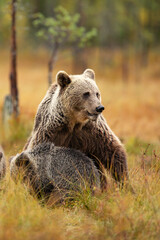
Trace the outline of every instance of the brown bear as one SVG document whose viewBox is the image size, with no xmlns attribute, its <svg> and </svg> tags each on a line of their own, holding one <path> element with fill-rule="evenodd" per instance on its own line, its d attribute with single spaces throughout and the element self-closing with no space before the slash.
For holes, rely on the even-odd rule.
<svg viewBox="0 0 160 240">
<path fill-rule="evenodd" d="M 95 81 L 95 74 L 93 70 L 87 68 L 82 75 L 69 75 L 63 71 L 58 72 L 56 79 L 57 79 L 57 83 L 52 85 L 47 92 L 47 94 L 39 105 L 35 120 L 34 127 L 30 137 L 24 148 L 25 149 L 29 149 L 42 142 L 52 142 L 57 146 L 62 146 L 79 150 L 92 159 L 98 168 L 102 169 L 103 167 L 111 172 L 114 178 L 118 181 L 123 181 L 128 178 L 127 161 L 125 149 L 116 135 L 112 132 L 101 113 L 105 109 L 101 104 L 101 99 L 100 92 Z"/>
<path fill-rule="evenodd" d="M 10 159 L 10 171 L 12 179 L 16 182 L 21 172 L 22 181 L 28 185 L 38 197 L 43 197 L 46 202 L 51 195 L 52 195 L 54 199 L 53 203 L 61 201 L 65 199 L 73 198 L 83 190 L 85 189 L 93 191 L 100 188 L 100 175 L 98 170 L 91 159 L 90 159 L 81 152 L 77 150 L 69 148 L 61 147 L 57 147 L 52 143 L 42 143 L 35 146 L 31 149 L 26 150 L 21 153 Z"/>
<path fill-rule="evenodd" d="M 0 147 L 0 180 L 5 176 L 6 170 L 6 163 L 3 150 L 1 146 Z"/>
</svg>

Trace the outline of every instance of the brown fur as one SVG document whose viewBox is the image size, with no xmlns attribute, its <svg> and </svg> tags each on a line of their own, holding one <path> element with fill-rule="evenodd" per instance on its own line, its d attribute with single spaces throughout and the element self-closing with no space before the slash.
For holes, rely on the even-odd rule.
<svg viewBox="0 0 160 240">
<path fill-rule="evenodd" d="M 0 144 L 0 180 L 5 176 L 6 172 L 6 162 L 3 150 Z"/>
<path fill-rule="evenodd" d="M 81 193 L 81 191 L 88 188 L 94 193 L 94 191 L 100 189 L 100 176 L 99 171 L 96 167 L 91 159 L 87 157 L 81 152 L 74 149 L 54 146 L 54 144 L 49 142 L 50 143 L 42 143 L 36 146 L 31 149 L 24 151 L 20 154 L 18 154 L 10 159 L 10 173 L 12 178 L 16 183 L 20 176 L 20 180 L 28 186 L 32 193 L 36 194 L 39 198 L 43 197 L 47 200 L 51 195 L 57 198 L 59 195 L 59 200 L 61 201 L 66 198 L 72 198 L 77 193 Z"/>
<path fill-rule="evenodd" d="M 91 70 L 87 70 L 81 75 L 68 76 L 64 71 L 57 74 L 57 84 L 53 84 L 48 91 L 45 97 L 40 104 L 36 115 L 34 127 L 31 135 L 24 149 L 31 148 L 39 143 L 46 142 L 52 142 L 57 146 L 63 146 L 80 150 L 81 151 L 94 160 L 95 164 L 101 169 L 101 165 L 111 172 L 115 179 L 119 181 L 128 178 L 127 162 L 125 150 L 120 141 L 111 130 L 107 124 L 102 114 L 95 115 L 95 110 L 97 105 L 101 104 L 100 94 L 97 86 L 94 80 L 94 72 Z M 90 96 L 84 101 L 82 94 L 86 92 L 90 92 Z M 86 111 L 92 114 L 92 116 L 87 115 Z"/>
</svg>

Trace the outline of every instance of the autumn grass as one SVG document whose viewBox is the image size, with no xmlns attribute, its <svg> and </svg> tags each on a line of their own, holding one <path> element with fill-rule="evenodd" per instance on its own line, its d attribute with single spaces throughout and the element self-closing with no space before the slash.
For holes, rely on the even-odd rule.
<svg viewBox="0 0 160 240">
<path fill-rule="evenodd" d="M 0 239 L 53 239 L 57 240 L 66 239 L 82 240 L 93 239 L 119 239 L 137 239 L 158 240 L 160 235 L 160 132 L 159 128 L 160 120 L 160 96 L 159 92 L 160 86 L 160 81 L 157 79 L 158 73 L 156 62 L 152 56 L 150 65 L 146 70 L 142 72 L 142 81 L 137 84 L 133 78 L 128 84 L 124 84 L 120 78 L 120 68 L 115 75 L 114 69 L 109 69 L 106 73 L 106 77 L 102 77 L 101 72 L 94 68 L 93 62 L 91 66 L 96 70 L 97 82 L 102 94 L 102 99 L 105 106 L 105 110 L 104 114 L 108 123 L 114 131 L 122 140 L 126 147 L 128 155 L 128 163 L 129 167 L 130 183 L 134 189 L 135 194 L 126 186 L 119 188 L 108 173 L 108 191 L 103 193 L 96 192 L 94 197 L 88 189 L 77 197 L 70 203 L 66 201 L 62 206 L 56 206 L 52 208 L 42 205 L 35 197 L 30 195 L 27 189 L 19 181 L 16 185 L 9 176 L 9 169 L 7 169 L 7 175 L 4 180 L 0 183 Z M 1 134 L 0 139 L 5 151 L 7 158 L 21 151 L 32 128 L 35 113 L 38 105 L 45 93 L 47 88 L 46 78 L 47 74 L 46 67 L 46 62 L 47 56 L 42 50 L 37 57 L 37 53 L 33 53 L 32 59 L 27 52 L 26 56 L 20 55 L 18 77 L 19 75 L 20 105 L 21 115 L 17 122 L 12 121 L 10 124 L 10 132 L 7 136 L 4 131 L 2 123 L 0 125 Z M 2 52 L 0 59 L 1 63 L 0 68 L 2 74 L 0 77 L 0 86 L 4 86 L 0 89 L 0 110 L 2 107 L 3 99 L 9 90 L 8 81 L 8 65 L 6 52 Z M 66 60 L 69 64 L 63 68 L 64 60 L 59 61 L 54 74 L 61 69 L 71 72 L 70 59 L 67 54 Z M 116 76 L 114 80 L 108 77 Z"/>
</svg>

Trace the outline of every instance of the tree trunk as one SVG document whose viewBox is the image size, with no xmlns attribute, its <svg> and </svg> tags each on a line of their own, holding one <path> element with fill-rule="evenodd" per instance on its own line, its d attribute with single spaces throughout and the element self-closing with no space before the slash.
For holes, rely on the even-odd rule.
<svg viewBox="0 0 160 240">
<path fill-rule="evenodd" d="M 52 83 L 52 74 L 54 65 L 57 59 L 58 50 L 59 46 L 60 45 L 56 42 L 52 50 L 52 53 L 48 63 L 48 85 L 50 86 Z"/>
<path fill-rule="evenodd" d="M 72 53 L 73 59 L 73 72 L 78 74 L 84 71 L 88 66 L 87 59 L 85 55 L 85 50 L 84 48 L 80 48 L 78 47 L 78 43 L 74 44 L 73 47 Z M 75 12 L 78 12 L 80 14 L 80 18 L 78 26 L 84 26 L 86 23 L 86 17 L 84 9 L 84 7 L 88 7 L 87 6 L 84 1 L 76 1 Z"/>
<path fill-rule="evenodd" d="M 129 57 L 127 51 L 128 50 L 123 49 L 122 52 L 122 80 L 127 83 L 129 79 Z"/>
<path fill-rule="evenodd" d="M 13 107 L 13 116 L 16 118 L 18 116 L 19 112 L 19 104 L 18 95 L 17 80 L 16 63 L 16 0 L 12 0 L 11 7 L 11 15 L 12 19 L 11 30 L 11 63 L 10 80 L 10 89 L 12 101 Z"/>
<path fill-rule="evenodd" d="M 149 44 L 145 43 L 142 45 L 141 58 L 141 66 L 143 67 L 147 67 L 148 65 L 149 51 Z"/>
<path fill-rule="evenodd" d="M 77 48 L 79 47 L 75 46 L 72 51 L 73 61 L 73 72 L 76 74 L 78 74 L 82 72 L 86 69 L 88 68 L 87 57 L 86 59 L 87 54 L 85 54 L 85 49 Z"/>
<path fill-rule="evenodd" d="M 136 83 L 140 83 L 141 79 L 141 66 L 140 59 L 140 55 L 139 50 L 138 52 L 135 48 L 135 55 L 134 59 L 135 57 L 134 62 L 134 75 L 135 81 Z"/>
</svg>

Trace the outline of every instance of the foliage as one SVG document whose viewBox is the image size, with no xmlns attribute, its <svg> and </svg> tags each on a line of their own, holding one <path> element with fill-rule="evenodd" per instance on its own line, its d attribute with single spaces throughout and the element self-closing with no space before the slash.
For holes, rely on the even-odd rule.
<svg viewBox="0 0 160 240">
<path fill-rule="evenodd" d="M 84 47 L 96 34 L 96 30 L 94 27 L 92 30 L 88 31 L 83 27 L 78 25 L 79 20 L 80 16 L 79 14 L 70 15 L 68 11 L 64 8 L 60 6 L 55 9 L 55 16 L 53 17 L 46 17 L 41 13 L 39 13 L 35 14 L 35 16 L 34 25 L 39 28 L 37 32 L 37 36 L 42 38 L 46 40 L 49 44 L 51 46 L 56 43 L 60 45 L 68 43 L 72 43 L 77 42 L 79 46 L 80 47 Z"/>
<path fill-rule="evenodd" d="M 145 141 L 143 141 L 138 138 L 137 138 L 131 137 L 133 138 L 130 138 L 127 142 L 126 148 L 128 153 L 130 154 L 139 155 L 141 154 L 142 156 L 146 151 L 148 156 L 149 155 L 151 156 L 153 153 L 154 149 L 156 149 L 156 147 L 153 143 L 149 143 Z"/>
<path fill-rule="evenodd" d="M 50 36 L 53 36 L 53 29 L 57 28 L 52 21 L 58 13 L 53 12 L 53 8 L 57 10 L 57 6 L 62 5 L 60 11 L 66 22 L 62 21 L 62 18 L 56 19 L 57 23 L 61 21 L 65 25 L 69 19 L 69 18 L 73 20 L 73 24 L 69 24 L 71 28 L 78 23 L 78 16 L 75 12 L 79 12 L 81 26 L 85 25 L 87 29 L 97 28 L 98 34 L 94 41 L 97 46 L 101 46 L 110 47 L 108 46 L 116 47 L 128 45 L 138 49 L 145 47 L 151 47 L 155 45 L 159 45 L 160 39 L 160 33 L 159 29 L 160 25 L 160 17 L 159 13 L 160 9 L 160 1 L 155 0 L 149 1 L 151 0 L 121 0 L 117 1 L 113 0 L 104 0 L 100 1 L 96 0 L 88 0 L 84 1 L 72 0 L 66 0 L 65 2 L 61 0 L 57 0 L 53 2 L 49 0 L 43 1 L 44 0 L 34 1 L 29 0 L 26 4 L 25 0 L 18 0 L 17 24 L 21 31 L 19 31 L 19 38 L 24 40 L 28 36 L 32 41 L 34 38 L 34 30 L 31 24 L 31 17 L 36 12 L 42 13 L 37 18 L 47 30 L 51 31 Z M 10 20 L 9 13 L 10 12 L 9 5 L 9 1 L 2 0 L 0 3 L 0 17 L 1 21 L 0 40 L 3 44 L 7 40 L 9 41 Z M 90 34 L 95 36 L 95 30 L 89 34 L 86 34 L 85 28 L 75 29 L 73 39 L 82 35 L 85 43 L 88 38 L 91 39 Z M 67 33 L 61 28 L 61 34 L 59 33 L 61 40 Z M 50 22 L 50 26 L 45 23 L 42 19 L 45 15 L 46 20 Z M 39 35 L 45 35 L 43 28 L 43 32 L 39 32 Z M 84 45 L 83 40 L 80 44 Z M 39 27 L 42 25 L 37 23 Z M 66 38 L 70 38 L 68 35 Z"/>
<path fill-rule="evenodd" d="M 14 152 L 12 152 L 12 155 L 17 153 L 20 149 L 23 149 L 23 147 L 27 138 L 28 138 L 32 129 L 33 121 L 28 119 L 23 119 L 19 117 L 15 120 L 14 118 L 9 119 L 7 135 L 5 129 L 1 128 L 0 129 L 2 133 L 2 134 L 0 137 L 0 142 L 3 142 L 3 145 L 7 151 L 8 152 L 10 153 L 13 148 L 14 150 Z"/>
</svg>

